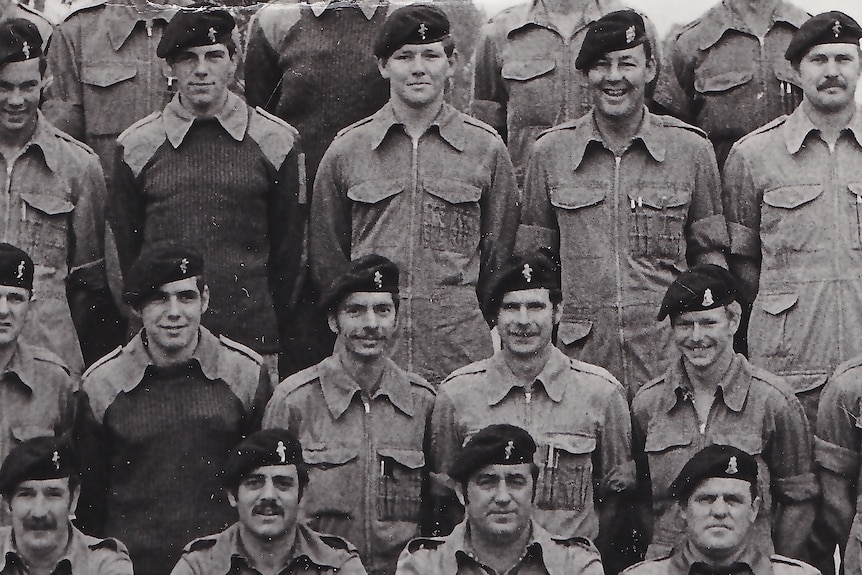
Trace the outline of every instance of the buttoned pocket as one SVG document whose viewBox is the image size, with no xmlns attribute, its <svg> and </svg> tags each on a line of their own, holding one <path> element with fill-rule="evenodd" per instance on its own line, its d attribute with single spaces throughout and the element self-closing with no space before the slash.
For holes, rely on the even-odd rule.
<svg viewBox="0 0 862 575">
<path fill-rule="evenodd" d="M 629 223 L 629 233 L 630 251 L 635 257 L 665 258 L 677 261 L 685 256 L 685 242 L 684 233 L 687 216 L 687 208 L 690 196 L 689 192 L 682 190 L 641 188 L 638 192 L 630 194 L 628 198 L 631 217 Z"/>
<path fill-rule="evenodd" d="M 541 467 L 538 484 L 537 503 L 539 509 L 550 510 L 579 510 L 583 508 L 591 492 L 592 472 L 592 456 L 597 444 L 595 437 L 586 435 L 559 433 L 550 433 L 547 439 L 547 445 L 543 446 L 544 462 Z"/>
<path fill-rule="evenodd" d="M 718 93 L 727 91 L 750 82 L 753 77 L 753 71 L 749 70 L 725 70 L 727 71 L 698 69 L 695 73 L 694 86 L 695 90 L 702 94 Z"/>
<path fill-rule="evenodd" d="M 91 62 L 81 68 L 82 93 L 88 131 L 95 135 L 117 135 L 138 118 L 130 118 L 128 114 L 133 110 L 141 109 L 134 105 L 142 94 L 136 93 L 143 89 L 134 80 L 138 73 L 137 68 L 133 65 L 111 62 Z"/>
<path fill-rule="evenodd" d="M 44 426 L 36 425 L 18 425 L 11 427 L 10 432 L 16 444 L 36 438 L 45 437 L 52 437 L 55 435 L 53 430 Z"/>
<path fill-rule="evenodd" d="M 760 353 L 766 356 L 785 356 L 792 341 L 793 328 L 789 324 L 791 320 L 792 310 L 798 302 L 798 293 L 764 293 L 757 298 L 755 306 L 760 308 L 764 313 L 760 315 L 760 320 L 756 322 L 757 328 L 750 335 Z"/>
<path fill-rule="evenodd" d="M 823 224 L 821 211 L 808 206 L 823 193 L 823 184 L 785 186 L 767 191 L 763 194 L 761 214 L 761 238 L 764 255 L 777 258 L 780 263 L 789 263 L 781 259 L 790 253 L 814 251 L 823 243 L 825 228 Z"/>
<path fill-rule="evenodd" d="M 21 232 L 18 239 L 19 244 L 38 264 L 58 269 L 65 269 L 69 239 L 68 231 L 70 218 L 69 217 L 75 206 L 63 196 L 34 192 L 21 192 Z"/>
<path fill-rule="evenodd" d="M 551 188 L 550 199 L 552 205 L 558 208 L 568 210 L 576 210 L 596 206 L 604 201 L 605 197 L 605 193 L 604 189 L 562 185 Z"/>
<path fill-rule="evenodd" d="M 425 184 L 424 189 L 426 193 L 423 197 L 422 232 L 423 247 L 439 251 L 450 251 L 465 255 L 475 253 L 479 246 L 481 218 L 479 203 L 483 189 L 470 183 L 442 178 L 438 178 Z"/>
<path fill-rule="evenodd" d="M 380 448 L 378 452 L 378 519 L 382 521 L 407 521 L 418 522 L 421 498 L 421 473 L 425 463 L 424 453 L 419 450 Z"/>
<path fill-rule="evenodd" d="M 371 180 L 352 186 L 348 189 L 347 196 L 350 200 L 366 204 L 376 204 L 392 197 L 402 192 L 404 189 L 403 185 L 398 180 Z"/>
<path fill-rule="evenodd" d="M 647 431 L 644 449 L 648 458 L 651 480 L 655 497 L 660 498 L 666 498 L 668 488 L 689 458 L 693 455 L 692 440 L 671 424 L 660 422 Z"/>
</svg>

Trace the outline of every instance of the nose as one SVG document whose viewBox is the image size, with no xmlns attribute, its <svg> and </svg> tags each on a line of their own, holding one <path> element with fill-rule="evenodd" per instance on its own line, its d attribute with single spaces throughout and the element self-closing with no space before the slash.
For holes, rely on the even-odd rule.
<svg viewBox="0 0 862 575">
<path fill-rule="evenodd" d="M 518 310 L 517 318 L 520 323 L 528 323 L 529 319 L 527 307 L 525 305 L 521 305 Z"/>
<path fill-rule="evenodd" d="M 415 55 L 411 60 L 411 71 L 413 75 L 420 75 L 426 73 L 426 67 L 425 62 L 421 56 L 422 55 Z"/>
<path fill-rule="evenodd" d="M 10 311 L 10 307 L 6 296 L 0 296 L 0 316 L 4 316 L 4 317 L 8 315 Z"/>
<path fill-rule="evenodd" d="M 727 515 L 729 511 L 729 507 L 723 497 L 718 497 L 713 503 L 711 507 L 711 514 L 715 517 L 723 517 Z"/>
<path fill-rule="evenodd" d="M 30 515 L 34 517 L 44 517 L 47 513 L 47 509 L 46 498 L 41 494 L 37 494 L 34 499 L 32 506 L 30 510 Z"/>
<path fill-rule="evenodd" d="M 8 93 L 8 103 L 11 105 L 18 106 L 24 104 L 24 96 L 22 90 L 15 88 Z"/>
<path fill-rule="evenodd" d="M 208 72 L 208 65 L 205 58 L 201 57 L 197 60 L 194 71 L 195 75 L 200 76 L 205 76 Z"/>
<path fill-rule="evenodd" d="M 505 504 L 511 500 L 511 494 L 507 485 L 505 481 L 501 481 L 498 485 L 495 493 L 494 500 L 499 504 Z"/>
<path fill-rule="evenodd" d="M 607 75 L 607 80 L 612 81 L 617 81 L 621 80 L 622 76 L 622 70 L 617 62 L 612 62 L 608 68 Z"/>
<path fill-rule="evenodd" d="M 825 75 L 829 77 L 834 77 L 840 74 L 839 68 L 837 60 L 833 58 L 828 58 L 825 68 Z"/>
<path fill-rule="evenodd" d="M 377 315 L 374 310 L 367 310 L 365 318 L 365 322 L 368 327 L 378 327 L 379 323 L 379 319 Z"/>
<path fill-rule="evenodd" d="M 274 484 L 271 478 L 267 478 L 261 491 L 260 498 L 264 500 L 268 499 L 271 500 L 275 499 L 276 494 Z"/>
<path fill-rule="evenodd" d="M 692 339 L 699 340 L 703 334 L 703 329 L 701 325 L 696 321 L 692 326 L 691 331 L 691 335 Z"/>
<path fill-rule="evenodd" d="M 169 301 L 168 314 L 172 317 L 176 317 L 180 315 L 180 311 L 181 307 L 178 298 L 175 296 L 170 296 Z"/>
</svg>

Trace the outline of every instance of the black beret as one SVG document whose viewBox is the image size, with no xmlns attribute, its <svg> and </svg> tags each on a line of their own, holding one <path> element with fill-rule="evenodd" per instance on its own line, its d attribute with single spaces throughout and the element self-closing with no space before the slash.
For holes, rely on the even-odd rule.
<svg viewBox="0 0 862 575">
<path fill-rule="evenodd" d="M 379 32 L 374 46 L 374 55 L 379 58 L 388 58 L 396 51 L 406 44 L 429 44 L 438 42 L 450 35 L 450 24 L 446 13 L 438 7 L 426 4 L 413 4 L 399 8 L 391 13 L 387 18 Z"/>
<path fill-rule="evenodd" d="M 506 293 L 514 291 L 541 288 L 552 290 L 561 290 L 560 264 L 556 256 L 548 249 L 541 249 L 527 254 L 512 256 L 489 280 L 485 296 L 482 303 L 486 317 L 494 318 L 499 310 L 500 301 Z"/>
<path fill-rule="evenodd" d="M 161 286 L 171 282 L 203 275 L 204 271 L 203 257 L 193 250 L 185 247 L 172 244 L 164 244 L 145 249 L 130 270 L 125 280 L 124 291 L 125 301 L 134 307 L 138 307 L 159 290 Z"/>
<path fill-rule="evenodd" d="M 34 269 L 34 263 L 27 253 L 17 247 L 7 243 L 0 243 L 0 285 L 5 286 L 23 288 L 32 291 L 33 287 Z"/>
<path fill-rule="evenodd" d="M 31 21 L 21 18 L 13 18 L 0 22 L 0 65 L 15 62 L 19 62 L 42 56 L 42 49 L 43 39 L 36 25 Z"/>
<path fill-rule="evenodd" d="M 78 473 L 76 453 L 67 439 L 54 437 L 37 437 L 23 442 L 12 449 L 0 468 L 0 493 L 9 496 L 23 481 L 55 479 L 69 477 Z"/>
<path fill-rule="evenodd" d="M 728 478 L 744 480 L 756 486 L 757 481 L 757 462 L 755 458 L 747 453 L 735 447 L 724 445 L 711 445 L 696 453 L 683 467 L 676 479 L 671 483 L 669 491 L 671 497 L 681 500 L 686 500 L 702 481 L 711 478 Z"/>
<path fill-rule="evenodd" d="M 536 450 L 535 442 L 528 432 L 521 428 L 507 424 L 495 424 L 484 428 L 471 437 L 457 454 L 449 469 L 449 476 L 459 482 L 466 482 L 477 471 L 486 466 L 496 464 L 513 465 L 533 462 L 533 456 Z"/>
<path fill-rule="evenodd" d="M 236 488 L 244 477 L 259 467 L 274 465 L 303 465 L 302 450 L 299 440 L 289 431 L 282 429 L 267 429 L 252 434 L 231 451 L 226 461 L 224 470 L 223 479 L 225 485 L 232 488 Z"/>
<path fill-rule="evenodd" d="M 194 47 L 228 43 L 236 23 L 228 11 L 209 2 L 197 2 L 187 7 L 181 8 L 164 29 L 162 36 L 157 48 L 157 56 L 161 58 L 167 58 L 180 51 Z"/>
<path fill-rule="evenodd" d="M 862 29 L 853 18 L 839 11 L 831 11 L 816 15 L 807 20 L 794 34 L 785 53 L 785 58 L 792 62 L 798 62 L 810 48 L 816 45 L 833 43 L 844 44 L 853 44 L 859 47 L 859 40 L 862 36 Z"/>
<path fill-rule="evenodd" d="M 600 59 L 611 52 L 633 48 L 646 42 L 647 38 L 644 21 L 641 15 L 632 10 L 619 10 L 607 14 L 589 25 L 580 50 L 575 62 L 576 70 L 588 70 Z"/>
<path fill-rule="evenodd" d="M 735 279 L 729 271 L 719 266 L 711 264 L 703 264 L 694 267 L 680 274 L 668 288 L 662 302 L 658 317 L 659 322 L 667 316 L 689 311 L 700 311 L 712 309 L 724 306 L 736 300 L 737 291 Z"/>
<path fill-rule="evenodd" d="M 326 310 L 335 310 L 343 298 L 350 293 L 363 292 L 385 292 L 392 293 L 395 298 L 399 291 L 399 270 L 396 264 L 384 256 L 373 254 L 369 254 L 352 261 L 347 272 L 335 280 L 327 291 L 322 295 L 321 304 Z"/>
</svg>

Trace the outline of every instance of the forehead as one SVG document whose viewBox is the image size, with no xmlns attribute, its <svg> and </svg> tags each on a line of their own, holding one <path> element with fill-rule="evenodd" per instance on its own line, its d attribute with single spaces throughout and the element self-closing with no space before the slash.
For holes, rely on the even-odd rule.
<svg viewBox="0 0 862 575">
<path fill-rule="evenodd" d="M 511 291 L 504 294 L 502 300 L 502 304 L 523 303 L 534 303 L 538 302 L 545 303 L 550 303 L 550 291 L 546 288 L 534 288 L 530 289 Z"/>
<path fill-rule="evenodd" d="M 444 45 L 442 41 L 425 44 L 405 44 L 394 52 L 393 56 L 400 54 L 413 54 L 425 52 L 433 52 L 441 54 L 445 53 Z"/>
<path fill-rule="evenodd" d="M 679 313 L 674 316 L 674 323 L 683 323 L 683 324 L 707 321 L 709 320 L 718 321 L 726 318 L 726 309 L 725 305 L 720 307 L 707 310 L 689 311 L 684 311 Z"/>
<path fill-rule="evenodd" d="M 610 60 L 632 60 L 645 61 L 646 59 L 645 44 L 641 44 L 631 48 L 609 52 L 604 55 L 601 59 Z"/>
<path fill-rule="evenodd" d="M 172 281 L 162 285 L 158 289 L 159 292 L 167 294 L 172 294 L 187 291 L 194 291 L 199 293 L 199 289 L 197 285 L 197 276 L 194 277 L 186 278 L 179 280 Z"/>
<path fill-rule="evenodd" d="M 393 294 L 388 292 L 353 292 L 346 295 L 341 302 L 339 307 L 344 308 L 350 306 L 359 306 L 372 307 L 378 305 L 385 304 L 392 305 L 394 302 Z"/>
<path fill-rule="evenodd" d="M 0 285 L 0 296 L 17 295 L 26 296 L 30 295 L 27 289 L 19 287 L 11 286 Z"/>
<path fill-rule="evenodd" d="M 205 56 L 203 55 L 214 53 L 223 53 L 227 54 L 229 52 L 226 45 L 221 43 L 202 46 L 188 47 L 178 52 L 179 56 L 184 55 Z"/>
<path fill-rule="evenodd" d="M 508 476 L 531 476 L 531 465 L 528 463 L 521 463 L 519 464 L 493 464 L 487 465 L 479 469 L 471 477 L 471 481 L 481 477 L 491 477 L 504 478 Z"/>
<path fill-rule="evenodd" d="M 18 82 L 30 80 L 40 80 L 42 75 L 39 68 L 39 59 L 32 58 L 24 61 L 7 63 L 0 68 L 0 81 L 12 82 L 13 81 Z"/>
<path fill-rule="evenodd" d="M 857 55 L 859 51 L 859 44 L 843 43 L 829 43 L 827 44 L 821 44 L 813 46 L 807 51 L 803 57 L 803 59 L 809 59 L 814 57 L 823 56 Z"/>
<path fill-rule="evenodd" d="M 720 477 L 704 479 L 692 492 L 692 497 L 699 495 L 746 495 L 750 496 L 750 488 L 751 484 L 747 481 L 739 479 Z"/>
<path fill-rule="evenodd" d="M 60 478 L 58 479 L 34 480 L 26 480 L 20 483 L 17 488 L 18 491 L 25 490 L 43 491 L 49 489 L 61 489 L 66 490 L 68 487 L 69 478 Z"/>
<path fill-rule="evenodd" d="M 253 476 L 260 476 L 273 478 L 278 477 L 298 478 L 298 473 L 296 465 L 290 464 L 288 465 L 269 465 L 256 468 L 243 477 L 246 478 Z"/>
</svg>

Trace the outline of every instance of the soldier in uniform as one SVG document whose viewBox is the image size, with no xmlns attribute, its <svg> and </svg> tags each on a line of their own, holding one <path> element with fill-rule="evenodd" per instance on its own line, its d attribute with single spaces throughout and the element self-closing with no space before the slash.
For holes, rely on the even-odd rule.
<svg viewBox="0 0 862 575">
<path fill-rule="evenodd" d="M 156 52 L 177 78 L 178 94 L 165 108 L 134 124 L 120 136 L 110 210 L 121 266 L 126 273 L 144 246 L 166 240 L 199 247 L 208 265 L 208 280 L 214 292 L 203 322 L 210 330 L 246 345 L 262 355 L 276 380 L 280 330 L 287 329 L 292 291 L 301 266 L 304 219 L 298 205 L 301 186 L 294 128 L 260 109 L 251 108 L 228 89 L 239 60 L 233 34 L 235 23 L 228 11 L 203 3 L 180 11 L 166 27 Z"/>
<path fill-rule="evenodd" d="M 375 114 L 343 130 L 328 149 L 317 174 L 311 212 L 310 263 L 319 285 L 330 285 L 351 260 L 369 253 L 380 253 L 398 264 L 403 276 L 399 339 L 392 356 L 400 366 L 437 384 L 453 370 L 492 354 L 490 331 L 480 312 L 477 295 L 492 274 L 512 253 L 518 221 L 518 195 L 510 161 L 503 142 L 490 127 L 458 111 L 444 101 L 444 88 L 455 67 L 454 42 L 449 34 L 449 20 L 439 7 L 417 4 L 398 9 L 387 19 L 374 47 L 380 72 L 390 83 L 390 101 Z"/>
<path fill-rule="evenodd" d="M 657 116 L 644 109 L 645 86 L 655 77 L 654 54 L 641 16 L 632 10 L 610 13 L 589 26 L 576 63 L 589 84 L 595 105 L 590 114 L 547 131 L 536 141 L 526 180 L 519 245 L 552 246 L 562 256 L 563 313 L 557 341 L 567 355 L 607 368 L 626 388 L 630 399 L 639 385 L 666 370 L 670 345 L 670 330 L 653 319 L 664 291 L 687 262 L 723 263 L 727 232 L 721 209 L 719 177 L 711 145 L 700 130 L 667 116 Z"/>
<path fill-rule="evenodd" d="M 28 440 L 16 446 L 7 457 L 0 468 L 0 493 L 12 519 L 12 525 L 0 528 L 0 575 L 13 575 L 63 573 L 74 575 L 132 575 L 133 569 L 126 546 L 116 539 L 100 539 L 86 535 L 72 524 L 81 489 L 77 457 L 67 439 L 41 437 Z"/>
<path fill-rule="evenodd" d="M 84 489 L 79 519 L 88 532 L 110 534 L 123 540 L 129 547 L 138 575 L 164 575 L 176 564 L 184 544 L 196 537 L 219 531 L 236 519 L 223 493 L 219 474 L 229 453 L 243 437 L 258 429 L 263 408 L 272 391 L 261 357 L 252 350 L 223 336 L 216 336 L 199 324 L 211 296 L 204 277 L 203 257 L 188 248 L 168 245 L 147 249 L 126 277 L 126 301 L 142 321 L 143 328 L 128 344 L 99 360 L 84 375 L 82 383 L 82 409 L 77 440 L 85 460 Z"/>
<path fill-rule="evenodd" d="M 230 503 L 238 512 L 239 520 L 222 532 L 197 539 L 187 545 L 179 562 L 172 571 L 172 575 L 210 575 L 216 573 L 232 573 L 239 575 L 288 572 L 294 575 L 366 575 L 354 545 L 339 537 L 318 533 L 298 519 L 300 504 L 308 485 L 309 478 L 300 443 L 292 433 L 278 428 L 255 432 L 232 450 L 226 462 L 222 479 L 227 490 Z"/>
<path fill-rule="evenodd" d="M 303 495 L 303 508 L 311 526 L 318 531 L 340 535 L 355 544 L 369 573 L 392 575 L 400 548 L 411 538 L 416 536 L 429 515 L 423 500 L 427 478 L 425 449 L 434 397 L 434 389 L 419 376 L 403 371 L 386 355 L 399 319 L 399 270 L 392 261 L 372 253 L 353 262 L 349 271 L 339 278 L 323 296 L 331 329 L 340 336 L 336 352 L 324 361 L 285 379 L 277 388 L 266 409 L 262 428 L 287 428 L 300 439 L 311 480 Z"/>
<path fill-rule="evenodd" d="M 722 267 L 702 264 L 683 273 L 668 288 L 660 309 L 659 320 L 669 317 L 672 340 L 680 357 L 667 373 L 642 387 L 632 402 L 634 455 L 639 465 L 638 483 L 642 493 L 644 523 L 652 529 L 652 541 L 646 557 L 655 558 L 681 543 L 686 536 L 671 484 L 685 462 L 701 449 L 712 444 L 732 445 L 754 456 L 759 469 L 758 499 L 762 503 L 747 538 L 769 555 L 775 550 L 792 557 L 805 557 L 805 543 L 814 517 L 814 503 L 819 491 L 813 470 L 810 430 L 801 405 L 782 379 L 754 366 L 733 350 L 733 339 L 741 313 L 733 276 Z"/>
<path fill-rule="evenodd" d="M 448 470 L 449 476 L 456 482 L 467 511 L 467 517 L 448 537 L 417 539 L 409 543 L 399 558 L 396 575 L 484 575 L 490 573 L 523 573 L 553 575 L 601 575 L 603 571 L 598 552 L 589 540 L 581 537 L 564 537 L 552 535 L 533 519 L 539 469 L 534 460 L 537 445 L 526 430 L 508 424 L 495 424 L 478 431 L 459 451 Z"/>
<path fill-rule="evenodd" d="M 492 357 L 463 367 L 449 376 L 439 388 L 432 418 L 432 450 L 435 473 L 445 474 L 467 440 L 478 431 L 493 423 L 514 423 L 528 430 L 539 445 L 535 521 L 552 534 L 568 537 L 579 535 L 595 539 L 608 569 L 612 543 L 616 540 L 622 492 L 633 491 L 636 473 L 631 456 L 630 413 L 623 388 L 605 369 L 568 358 L 552 344 L 551 335 L 562 314 L 559 264 L 545 254 L 540 252 L 514 257 L 496 274 L 484 305 L 489 316 L 494 317 L 503 348 Z"/>
<path fill-rule="evenodd" d="M 757 459 L 745 451 L 731 446 L 715 444 L 700 450 L 684 465 L 670 487 L 670 493 L 680 508 L 683 521 L 684 536 L 678 548 L 655 559 L 640 563 L 622 572 L 626 575 L 716 575 L 723 574 L 746 575 L 820 575 L 816 568 L 795 559 L 766 552 L 756 544 L 757 538 L 752 536 L 761 507 L 767 504 L 759 498 L 758 478 L 760 469 Z"/>
</svg>

